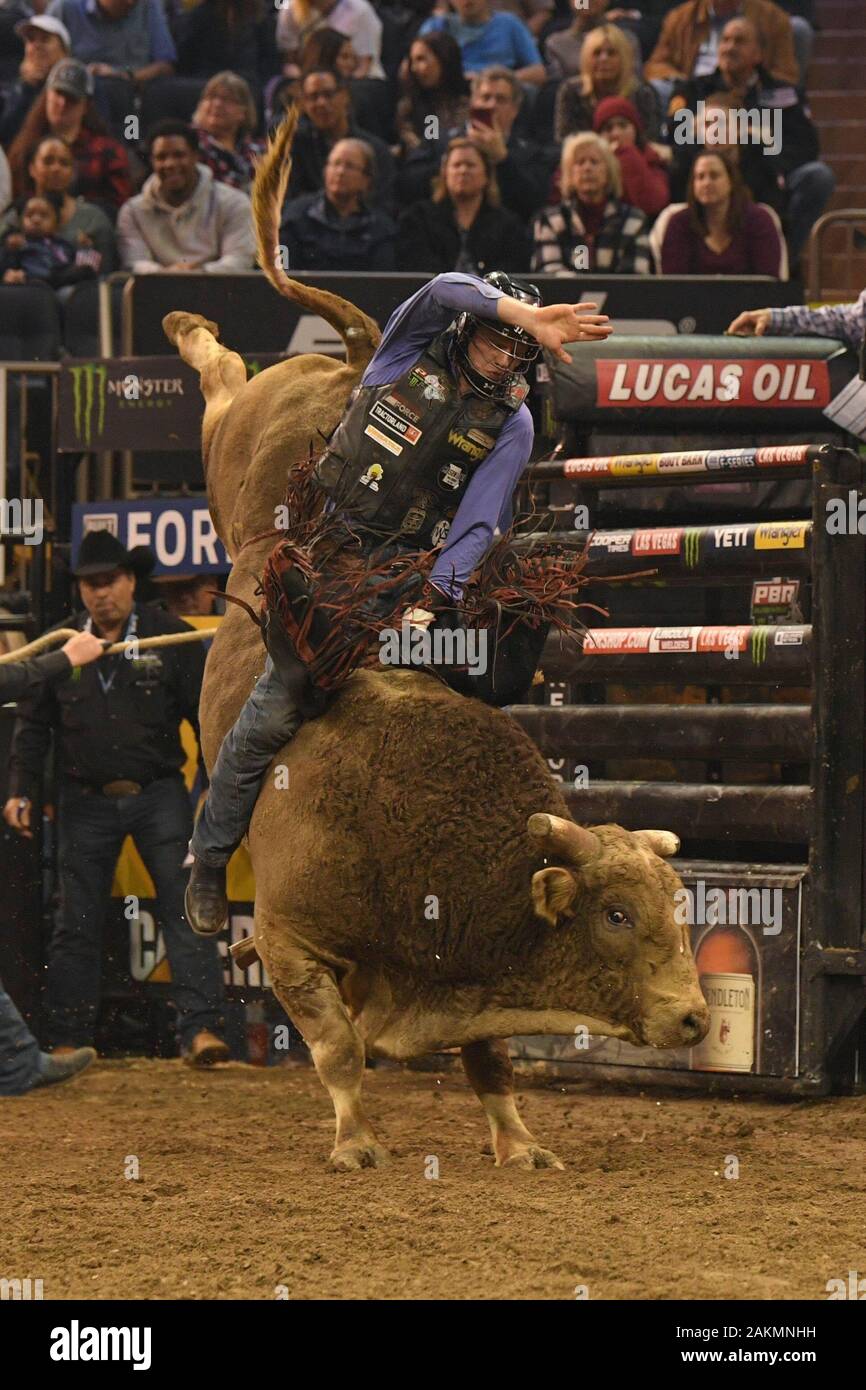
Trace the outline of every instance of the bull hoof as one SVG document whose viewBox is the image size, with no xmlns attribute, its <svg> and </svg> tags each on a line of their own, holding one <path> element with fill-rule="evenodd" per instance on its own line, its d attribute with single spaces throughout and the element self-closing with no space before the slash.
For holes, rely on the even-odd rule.
<svg viewBox="0 0 866 1390">
<path fill-rule="evenodd" d="M 163 318 L 162 323 L 163 329 L 167 337 L 172 344 L 177 345 L 178 338 L 190 332 L 196 328 L 202 328 L 209 332 L 218 340 L 220 327 L 211 321 L 207 320 L 200 315 L 183 311 L 172 311 Z"/>
<path fill-rule="evenodd" d="M 496 1164 L 504 1168 L 536 1169 L 551 1168 L 564 1170 L 565 1166 L 555 1153 L 536 1145 L 527 1145 L 513 1153 L 501 1163 Z"/>
<path fill-rule="evenodd" d="M 373 1140 L 365 1142 L 361 1141 L 348 1142 L 338 1146 L 332 1151 L 329 1161 L 331 1167 L 336 1171 L 350 1171 L 365 1168 L 383 1167 L 389 1160 L 389 1153 Z"/>
</svg>

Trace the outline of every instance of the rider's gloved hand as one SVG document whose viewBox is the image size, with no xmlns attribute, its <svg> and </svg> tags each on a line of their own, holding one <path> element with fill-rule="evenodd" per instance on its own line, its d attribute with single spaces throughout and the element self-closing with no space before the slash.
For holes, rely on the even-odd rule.
<svg viewBox="0 0 866 1390">
<path fill-rule="evenodd" d="M 426 631 L 434 620 L 435 615 L 431 612 L 423 608 L 417 607 L 410 607 L 405 610 L 401 621 Z"/>
</svg>

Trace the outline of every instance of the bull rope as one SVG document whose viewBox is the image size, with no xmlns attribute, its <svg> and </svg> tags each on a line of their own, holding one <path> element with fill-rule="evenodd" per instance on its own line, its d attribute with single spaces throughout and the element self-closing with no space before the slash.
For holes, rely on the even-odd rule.
<svg viewBox="0 0 866 1390">
<path fill-rule="evenodd" d="M 135 638 L 114 643 L 105 649 L 104 655 L 116 654 L 129 648 L 136 650 L 175 645 L 195 641 L 200 641 L 212 636 L 219 630 L 217 625 L 209 628 L 190 630 L 186 632 L 165 634 L 144 638 Z M 17 662 L 37 654 L 46 648 L 79 635 L 82 630 L 62 628 L 48 632 L 18 650 L 0 656 L 0 664 Z"/>
</svg>

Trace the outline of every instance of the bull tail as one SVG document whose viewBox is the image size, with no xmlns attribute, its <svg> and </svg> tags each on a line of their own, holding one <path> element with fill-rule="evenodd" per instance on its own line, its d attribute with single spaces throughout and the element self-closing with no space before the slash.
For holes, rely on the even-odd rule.
<svg viewBox="0 0 866 1390">
<path fill-rule="evenodd" d="M 374 320 L 340 296 L 290 278 L 283 265 L 279 239 L 281 213 L 291 169 L 291 149 L 298 118 L 297 108 L 293 107 L 269 140 L 266 151 L 258 162 L 251 196 L 259 265 L 274 288 L 286 298 L 319 315 L 339 333 L 346 346 L 348 364 L 363 369 L 382 337 Z"/>
</svg>

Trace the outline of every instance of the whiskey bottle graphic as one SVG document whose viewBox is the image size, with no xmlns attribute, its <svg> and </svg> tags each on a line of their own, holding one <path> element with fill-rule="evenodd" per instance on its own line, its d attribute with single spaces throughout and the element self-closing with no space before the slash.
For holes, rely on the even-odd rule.
<svg viewBox="0 0 866 1390">
<path fill-rule="evenodd" d="M 759 961 L 757 949 L 749 932 L 740 924 L 710 926 L 700 940 L 695 957 L 701 987 L 709 1007 L 710 1027 L 706 1038 L 691 1050 L 691 1070 L 734 1072 L 755 1072 L 759 1065 Z"/>
</svg>

